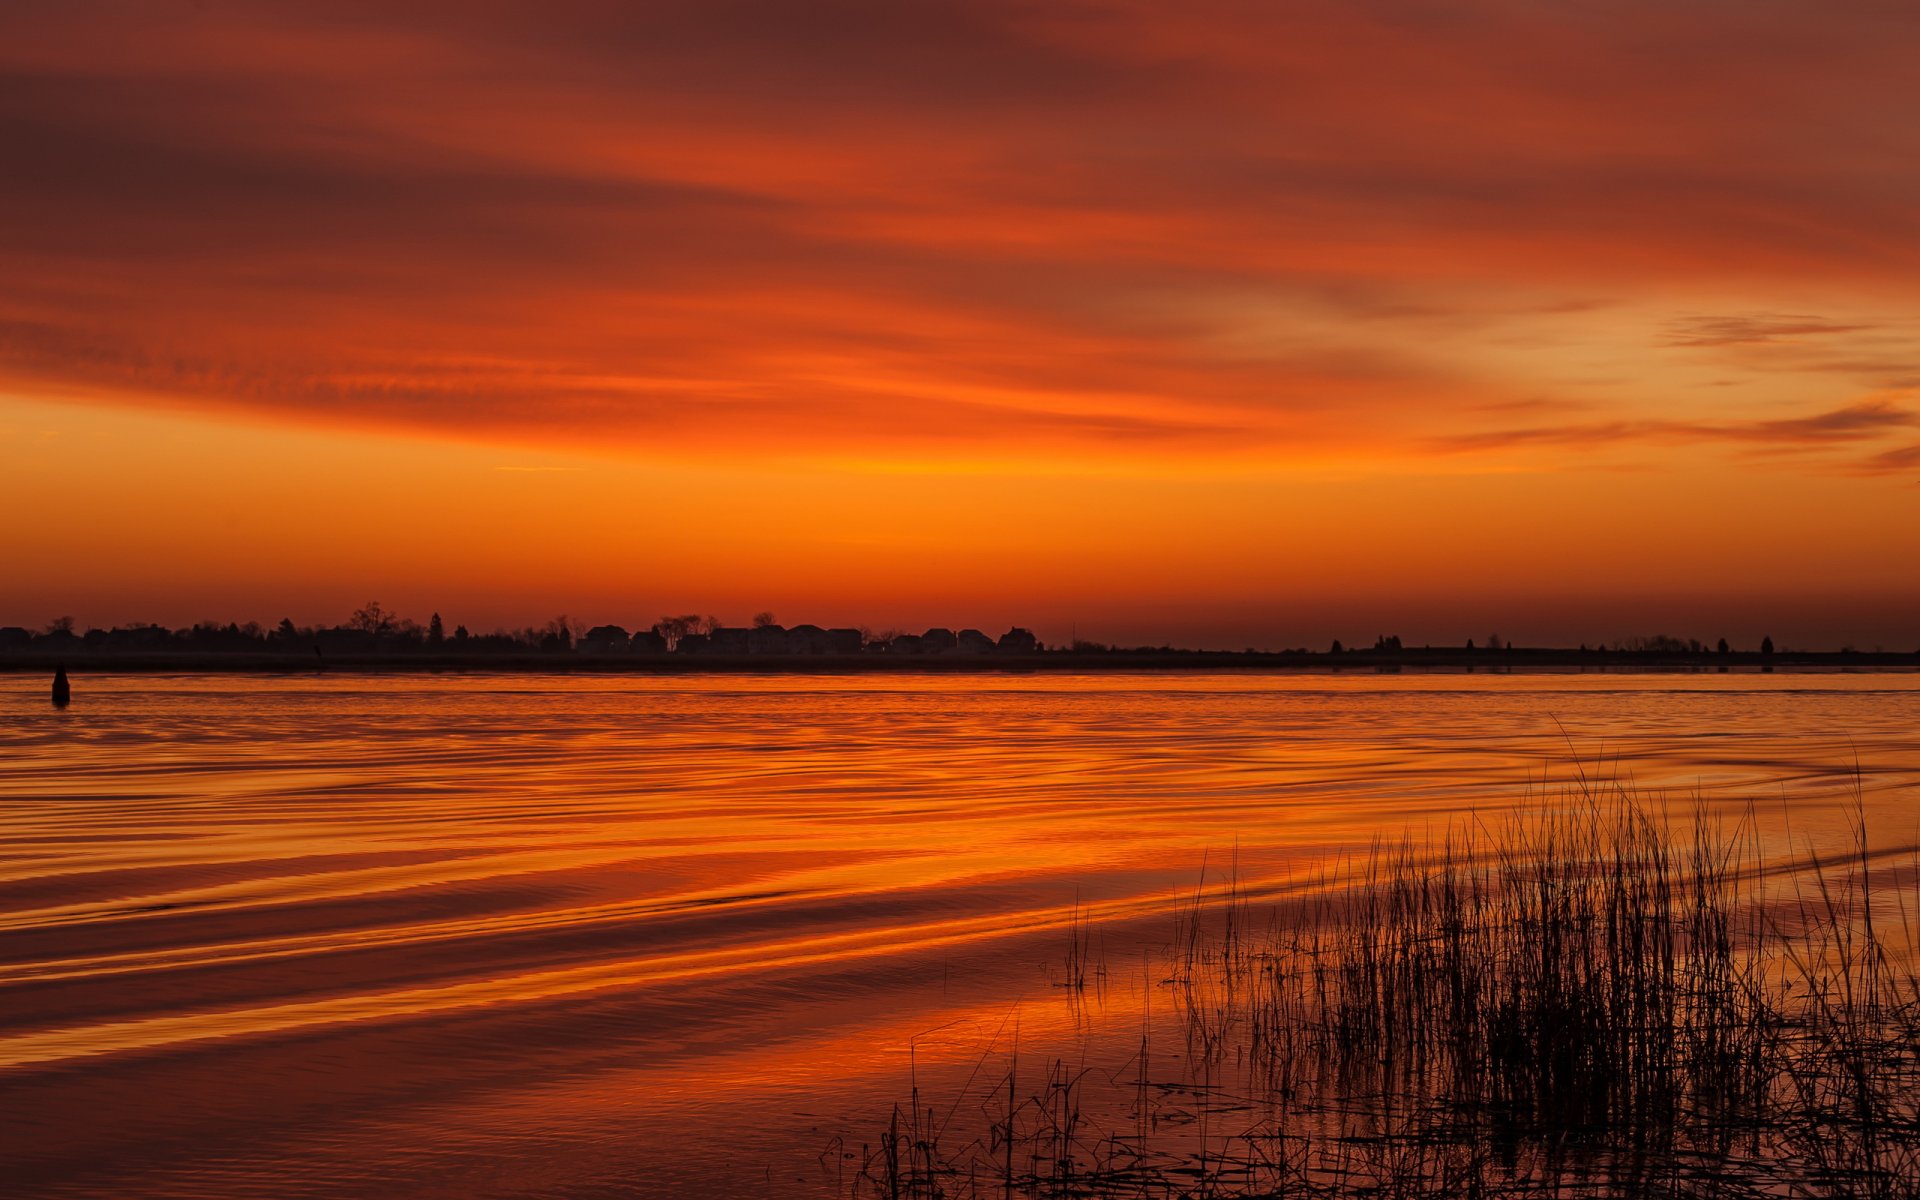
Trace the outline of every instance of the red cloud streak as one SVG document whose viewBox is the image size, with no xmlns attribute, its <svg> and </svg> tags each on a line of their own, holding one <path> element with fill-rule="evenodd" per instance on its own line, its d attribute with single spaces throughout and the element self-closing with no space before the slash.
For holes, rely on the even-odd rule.
<svg viewBox="0 0 1920 1200">
<path fill-rule="evenodd" d="M 1083 450 L 1161 443 L 1192 454 L 1262 445 L 1378 445 L 1383 427 L 1441 439 L 1479 431 L 1469 411 L 1536 390 L 1541 380 L 1429 352 L 1435 337 L 1501 344 L 1475 297 L 1507 291 L 1577 324 L 1629 296 L 1810 288 L 1905 296 L 1920 266 L 1920 126 L 1906 116 L 1920 13 L 1900 4 L 1535 5 L 787 3 L 171 7 L 105 3 L 15 6 L 0 21 L 0 142 L 10 181 L 0 193 L 0 370 L 17 390 L 229 406 L 331 422 L 381 422 L 480 437 L 610 440 L 740 453 L 762 445 Z M 1736 316 L 1694 324 L 1691 345 L 1856 326 L 1812 315 L 1774 324 Z M 1808 397 L 1807 416 L 1855 397 Z M 1649 356 L 1673 335 L 1648 328 Z"/>
</svg>

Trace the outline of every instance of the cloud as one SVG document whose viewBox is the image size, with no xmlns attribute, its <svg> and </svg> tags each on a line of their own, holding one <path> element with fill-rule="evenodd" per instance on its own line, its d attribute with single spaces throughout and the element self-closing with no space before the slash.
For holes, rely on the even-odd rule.
<svg viewBox="0 0 1920 1200">
<path fill-rule="evenodd" d="M 1697 427 L 1708 436 L 1719 436 L 1748 441 L 1794 443 L 1860 440 L 1920 424 L 1920 416 L 1887 400 L 1876 399 L 1809 416 Z"/>
<path fill-rule="evenodd" d="M 1864 441 L 1920 425 L 1920 414 L 1885 399 L 1868 399 L 1848 406 L 1799 417 L 1738 421 L 1632 420 L 1521 427 L 1456 434 L 1437 438 L 1430 443 L 1437 450 L 1453 453 L 1517 449 L 1535 445 L 1590 447 L 1627 443 L 1672 444 L 1723 442 L 1782 450 L 1801 450 Z"/>
<path fill-rule="evenodd" d="M 1766 345 L 1802 341 L 1808 338 L 1862 332 L 1875 328 L 1871 325 L 1835 323 L 1816 316 L 1763 315 L 1748 316 L 1694 317 L 1675 322 L 1665 345 L 1677 347 L 1714 347 L 1734 345 Z"/>
<path fill-rule="evenodd" d="M 1910 471 L 1920 471 L 1920 442 L 1882 452 L 1867 459 L 1858 465 L 1859 472 L 1865 474 L 1904 473 Z"/>
<path fill-rule="evenodd" d="M 1589 403 L 1554 397 L 1529 397 L 1515 400 L 1492 402 L 1477 406 L 1476 411 L 1487 413 L 1538 413 L 1576 411 L 1592 408 Z"/>
<path fill-rule="evenodd" d="M 1894 307 L 1920 271 L 1920 129 L 1900 118 L 1920 15 L 1895 6 L 1832 13 L 1789 2 L 1701 9 L 1634 1 L 1608 8 L 1234 3 L 819 3 L 291 5 L 186 10 L 93 0 L 12 7 L 0 18 L 0 275 L 0 386 L 130 403 L 195 404 L 296 421 L 729 455 L 861 447 L 1129 454 L 1158 442 L 1185 454 L 1668 439 L 1790 445 L 1866 436 L 1874 418 L 1739 432 L 1691 413 L 1649 424 L 1634 397 L 1682 392 L 1661 349 L 1832 347 L 1774 368 L 1846 376 L 1842 364 L 1881 363 L 1880 383 L 1911 378 L 1910 355 L 1846 342 L 1887 332 L 1834 308 L 1812 317 L 1790 296 L 1870 295 Z M 1752 296 L 1749 315 L 1685 317 L 1650 350 L 1627 297 Z M 1547 393 L 1595 417 L 1589 424 L 1479 433 L 1486 412 L 1521 411 Z M 1639 341 L 1641 357 L 1566 349 Z"/>
</svg>

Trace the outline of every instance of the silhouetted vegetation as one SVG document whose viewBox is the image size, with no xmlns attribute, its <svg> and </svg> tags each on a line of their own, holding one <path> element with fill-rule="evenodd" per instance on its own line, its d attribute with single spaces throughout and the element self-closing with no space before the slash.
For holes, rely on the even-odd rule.
<svg viewBox="0 0 1920 1200">
<path fill-rule="evenodd" d="M 865 629 L 779 625 L 771 612 L 760 612 L 747 627 L 729 627 L 713 616 L 688 615 L 663 617 L 636 633 L 614 623 L 582 630 L 564 614 L 541 625 L 474 635 L 461 624 L 448 639 L 442 615 L 434 612 L 425 627 L 370 600 L 337 626 L 298 626 L 288 617 L 269 630 L 256 623 L 201 623 L 178 629 L 147 623 L 76 633 L 73 618 L 61 616 L 38 633 L 19 627 L 0 628 L 0 655 L 54 652 L 101 655 L 204 654 L 317 655 L 321 660 L 439 656 L 581 656 L 609 658 L 671 654 L 696 656 L 957 655 L 1030 655 L 1045 649 L 1029 630 L 1015 628 L 995 639 L 977 630 L 931 629 L 920 635 L 891 633 L 877 638 Z"/>
<path fill-rule="evenodd" d="M 1203 651 L 1164 645 L 1127 647 L 1079 637 L 1050 648 L 1028 629 L 1015 627 L 995 638 L 978 629 L 936 627 L 917 633 L 859 627 L 782 626 L 770 611 L 758 613 L 744 626 L 729 626 L 713 615 L 662 616 L 633 631 L 620 623 L 585 627 L 563 615 L 536 626 L 476 633 L 461 623 L 448 635 L 442 614 L 432 613 L 425 625 L 371 600 L 338 625 L 300 626 L 287 617 L 275 624 L 202 622 L 176 629 L 148 623 L 79 631 L 72 617 L 60 617 L 39 630 L 0 626 L 0 666 L 48 668 L 58 663 L 168 667 L 233 665 L 343 667 L 435 662 L 644 669 L 721 669 L 778 659 L 804 670 L 807 664 L 938 669 L 1017 664 L 1023 669 L 1218 669 L 1312 667 L 1340 669 L 1486 669 L 1655 667 L 1724 670 L 1744 666 L 1920 665 L 1920 652 L 1775 651 L 1769 638 L 1754 652 L 1665 634 L 1568 649 L 1516 647 L 1495 636 L 1464 646 L 1408 646 L 1399 634 L 1380 634 L 1364 649 L 1334 639 L 1324 654 L 1306 649 Z"/>
<path fill-rule="evenodd" d="M 1438 1197 L 1920 1197 L 1920 985 L 1911 920 L 1920 880 L 1870 856 L 1861 827 L 1852 853 L 1834 861 L 1806 849 L 1790 862 L 1768 862 L 1751 818 L 1727 828 L 1701 811 L 1687 828 L 1612 785 L 1591 787 L 1496 829 L 1377 846 L 1361 861 L 1334 866 L 1303 899 L 1258 913 L 1233 879 L 1188 906 L 1148 977 L 1137 1048 L 1124 1061 L 1004 1059 L 960 1096 L 913 1095 L 868 1142 L 852 1192 L 859 1197 L 933 1198 Z M 1068 932 L 1067 989 L 1088 992 L 1090 931 L 1077 904 Z"/>
</svg>

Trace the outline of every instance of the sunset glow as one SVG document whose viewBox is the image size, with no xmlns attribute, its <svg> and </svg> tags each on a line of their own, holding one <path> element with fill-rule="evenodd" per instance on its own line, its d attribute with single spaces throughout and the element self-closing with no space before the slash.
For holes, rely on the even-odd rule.
<svg viewBox="0 0 1920 1200">
<path fill-rule="evenodd" d="M 1031 624 L 1046 637 L 1275 647 L 1390 632 L 1436 642 L 1492 633 L 1561 644 L 1653 633 L 1911 648 L 1920 643 L 1920 125 L 1912 117 L 1920 11 L 1909 5 L 1693 4 L 949 4 L 451 5 L 12 5 L 0 20 L 0 500 L 16 517 L 0 537 L 0 623 L 336 619 L 368 598 L 485 627 L 570 615 L 643 625 L 667 611 L 888 626 Z"/>
</svg>

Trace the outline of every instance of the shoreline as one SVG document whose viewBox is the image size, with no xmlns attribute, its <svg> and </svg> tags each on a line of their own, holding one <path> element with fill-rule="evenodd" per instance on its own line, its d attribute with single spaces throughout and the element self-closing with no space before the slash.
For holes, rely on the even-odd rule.
<svg viewBox="0 0 1920 1200">
<path fill-rule="evenodd" d="M 64 666 L 70 673 L 319 674 L 489 673 L 694 675 L 698 674 L 852 675 L 857 674 L 1074 674 L 1187 672 L 1233 674 L 1375 674 L 1642 673 L 1721 674 L 1888 672 L 1920 672 L 1920 654 L 1885 652 L 1678 653 L 1517 649 L 1477 653 L 1438 650 L 1352 651 L 1341 653 L 1252 653 L 1223 651 L 1045 652 L 1028 655 L 738 655 L 583 655 L 575 652 L 480 655 L 407 654 L 344 656 L 317 661 L 313 656 L 242 653 L 23 653 L 0 655 L 0 674 L 44 674 Z"/>
</svg>

